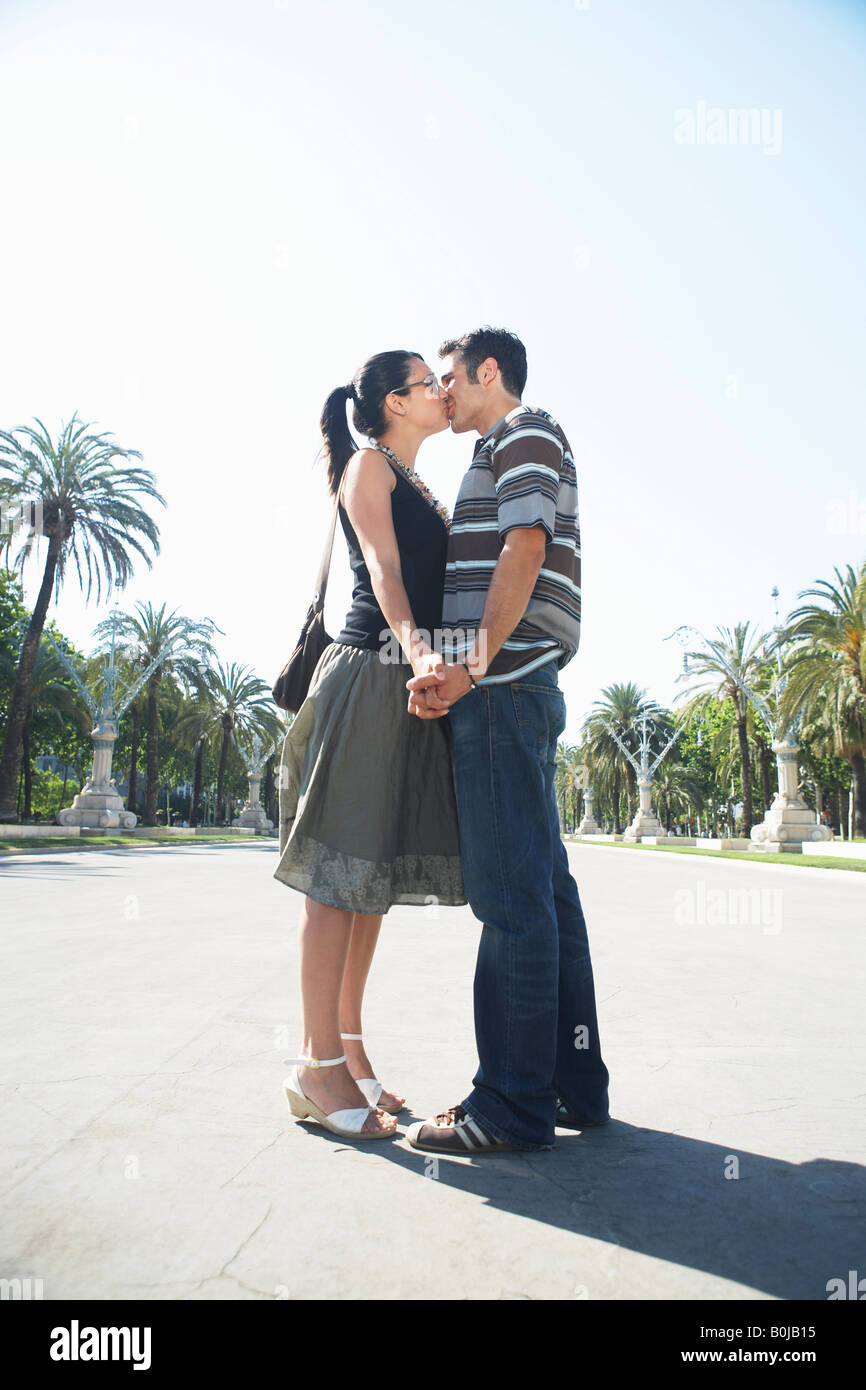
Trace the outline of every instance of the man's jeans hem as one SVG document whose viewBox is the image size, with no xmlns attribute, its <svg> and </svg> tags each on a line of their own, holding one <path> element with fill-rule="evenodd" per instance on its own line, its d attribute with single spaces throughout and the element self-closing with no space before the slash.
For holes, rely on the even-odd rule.
<svg viewBox="0 0 866 1390">
<path fill-rule="evenodd" d="M 470 1116 L 474 1120 L 496 1139 L 504 1143 L 512 1144 L 515 1148 L 525 1152 L 545 1151 L 553 1147 L 553 1140 L 548 1144 L 527 1144 L 518 1140 L 487 1119 L 469 1099 L 462 1101 L 462 1106 Z"/>
</svg>

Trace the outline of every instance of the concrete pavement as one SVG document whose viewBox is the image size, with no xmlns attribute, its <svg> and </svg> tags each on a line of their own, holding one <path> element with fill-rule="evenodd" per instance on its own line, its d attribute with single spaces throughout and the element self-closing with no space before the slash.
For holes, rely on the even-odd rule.
<svg viewBox="0 0 866 1390">
<path fill-rule="evenodd" d="M 0 1278 L 41 1278 L 45 1298 L 151 1299 L 398 1298 L 423 1299 L 825 1299 L 827 1280 L 866 1270 L 866 1027 L 866 881 L 858 874 L 570 846 L 590 930 L 614 1123 L 583 1135 L 560 1130 L 552 1153 L 438 1161 L 399 1142 L 354 1146 L 289 1118 L 280 1083 L 300 1039 L 295 936 L 301 897 L 273 880 L 274 842 L 81 852 L 5 859 L 0 866 L 3 1020 Z M 386 919 L 369 989 L 365 1034 L 381 1080 L 410 1097 L 400 1127 L 463 1098 L 474 1067 L 472 976 L 479 929 L 468 909 L 394 908 Z"/>
</svg>

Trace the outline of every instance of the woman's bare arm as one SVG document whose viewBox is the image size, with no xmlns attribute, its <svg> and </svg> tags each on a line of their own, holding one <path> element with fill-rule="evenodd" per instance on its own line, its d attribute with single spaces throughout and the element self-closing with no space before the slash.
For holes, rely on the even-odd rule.
<svg viewBox="0 0 866 1390">
<path fill-rule="evenodd" d="M 397 637 L 416 674 L 424 674 L 442 665 L 442 659 L 428 643 L 414 640 L 415 622 L 403 582 L 391 506 L 391 493 L 396 485 L 395 475 L 381 453 L 373 449 L 360 449 L 349 461 L 344 474 L 342 496 L 349 519 L 357 536 L 370 577 L 375 597 L 389 626 Z"/>
</svg>

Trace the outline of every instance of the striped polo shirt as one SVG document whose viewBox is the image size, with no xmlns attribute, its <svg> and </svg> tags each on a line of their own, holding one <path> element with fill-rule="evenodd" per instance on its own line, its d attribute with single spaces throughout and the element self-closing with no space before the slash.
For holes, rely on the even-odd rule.
<svg viewBox="0 0 866 1390">
<path fill-rule="evenodd" d="M 452 661 L 464 660 L 482 620 L 487 592 L 506 534 L 513 528 L 543 526 L 547 536 L 546 555 L 523 617 L 494 658 L 479 685 L 509 682 L 554 659 L 560 669 L 575 655 L 579 643 L 581 608 L 580 538 L 575 464 L 566 435 L 550 413 L 521 404 L 498 421 L 476 444 L 472 463 L 462 482 L 455 505 L 447 554 L 443 611 L 443 656 Z"/>
</svg>

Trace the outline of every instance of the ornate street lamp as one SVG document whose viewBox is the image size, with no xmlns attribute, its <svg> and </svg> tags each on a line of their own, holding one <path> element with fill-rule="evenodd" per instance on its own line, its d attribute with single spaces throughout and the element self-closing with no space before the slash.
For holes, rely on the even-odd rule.
<svg viewBox="0 0 866 1390">
<path fill-rule="evenodd" d="M 640 729 L 640 757 L 639 761 L 621 739 L 613 726 L 605 723 L 605 727 L 628 759 L 637 774 L 640 801 L 638 810 L 633 821 L 625 830 L 624 840 L 640 840 L 646 837 L 667 839 L 667 834 L 653 813 L 651 804 L 652 774 L 665 756 L 681 731 L 675 729 L 667 743 L 650 764 L 652 735 L 659 732 L 654 720 L 645 714 L 636 722 L 635 729 Z"/>
<path fill-rule="evenodd" d="M 241 745 L 240 751 L 248 773 L 248 796 L 239 815 L 232 824 L 238 827 L 251 827 L 258 831 L 269 832 L 273 830 L 273 822 L 268 818 L 260 801 L 260 788 L 263 768 L 267 759 L 274 750 L 274 746 L 264 747 L 259 736 L 255 735 L 249 749 Z"/>
<path fill-rule="evenodd" d="M 593 815 L 594 792 L 588 767 L 584 762 L 577 769 L 580 785 L 584 799 L 584 816 L 576 832 L 579 835 L 597 835 L 601 833 Z"/>
<path fill-rule="evenodd" d="M 798 749 L 799 717 L 780 735 L 780 722 L 766 700 L 749 686 L 739 674 L 733 670 L 715 646 L 696 628 L 683 624 L 669 636 L 677 638 L 683 648 L 684 669 L 680 679 L 688 672 L 688 655 L 685 650 L 686 634 L 697 639 L 705 649 L 711 650 L 714 660 L 718 662 L 762 716 L 772 736 L 772 748 L 777 760 L 778 789 L 763 821 L 751 828 L 751 849 L 769 852 L 801 852 L 804 841 L 820 841 L 832 838 L 831 829 L 817 822 L 814 813 L 799 794 Z M 772 693 L 773 704 L 776 709 L 785 686 L 780 626 L 776 607 L 775 641 L 765 656 L 775 655 L 777 668 Z M 779 590 L 774 586 L 771 597 L 778 600 Z"/>
<path fill-rule="evenodd" d="M 117 736 L 117 723 L 169 651 L 172 643 L 164 644 L 133 685 L 121 691 L 119 674 L 115 662 L 115 652 L 120 611 L 116 604 L 110 613 L 111 643 L 101 675 L 95 679 L 102 682 L 101 696 L 98 702 L 85 685 L 66 653 L 54 641 L 50 633 L 46 633 L 63 665 L 75 683 L 93 718 L 94 759 L 90 776 L 70 807 L 60 811 L 55 818 L 60 825 L 77 825 L 83 828 L 131 830 L 138 822 L 135 813 L 125 809 L 111 773 L 114 746 Z M 170 820 L 170 810 L 167 814 L 167 825 Z"/>
<path fill-rule="evenodd" d="M 110 617 L 112 628 L 111 644 L 101 676 L 102 692 L 98 703 L 84 683 L 64 650 L 55 643 L 50 633 L 46 633 L 63 665 L 74 681 L 94 720 L 91 736 L 94 743 L 94 757 L 90 776 L 73 801 L 73 805 L 58 812 L 55 820 L 60 824 L 92 829 L 117 828 L 130 831 L 137 823 L 137 815 L 125 809 L 111 773 L 112 761 L 118 721 L 165 655 L 164 648 L 146 668 L 137 682 L 118 699 L 119 676 L 115 663 L 116 627 L 119 611 L 115 605 Z"/>
</svg>

